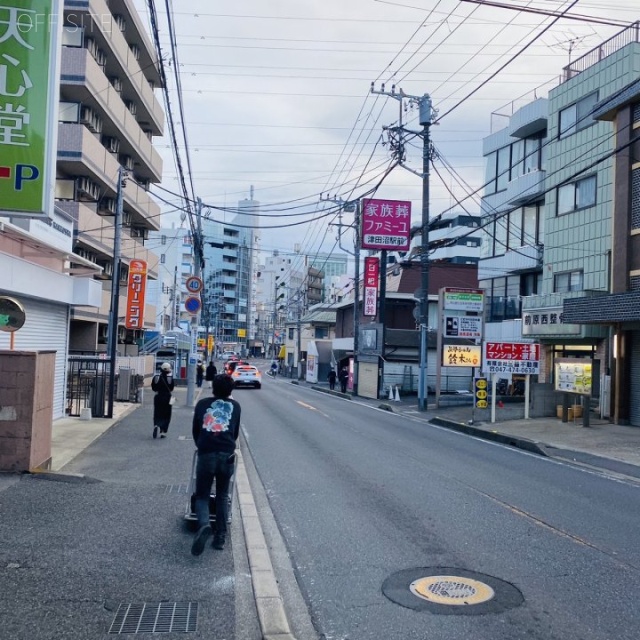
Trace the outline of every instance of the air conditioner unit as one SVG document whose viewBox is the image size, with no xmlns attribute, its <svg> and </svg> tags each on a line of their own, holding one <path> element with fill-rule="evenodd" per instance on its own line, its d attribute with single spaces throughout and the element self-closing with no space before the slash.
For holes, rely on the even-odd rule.
<svg viewBox="0 0 640 640">
<path fill-rule="evenodd" d="M 150 187 L 150 179 L 141 178 L 137 180 L 138 185 L 143 189 L 147 191 Z"/>
<path fill-rule="evenodd" d="M 119 77 L 115 76 L 113 76 L 109 78 L 109 80 L 116 92 L 121 93 L 122 91 L 122 81 Z"/>
<path fill-rule="evenodd" d="M 95 133 L 100 133 L 102 130 L 102 119 L 92 108 L 87 106 L 83 106 L 81 110 L 80 123 L 86 125 L 88 129 Z"/>
<path fill-rule="evenodd" d="M 122 224 L 125 226 L 131 226 L 132 222 L 132 216 L 131 212 L 127 211 L 123 211 L 122 216 Z"/>
<path fill-rule="evenodd" d="M 134 101 L 128 100 L 124 102 L 126 103 L 125 104 L 130 113 L 134 116 L 137 114 L 137 105 Z"/>
<path fill-rule="evenodd" d="M 92 180 L 86 177 L 82 177 L 77 179 L 77 192 L 79 200 L 86 201 L 97 201 L 100 197 L 100 187 Z"/>
<path fill-rule="evenodd" d="M 102 136 L 102 142 L 103 146 L 111 153 L 118 153 L 120 146 L 120 141 L 118 138 L 111 136 Z"/>
<path fill-rule="evenodd" d="M 104 260 L 103 261 L 99 261 L 97 264 L 103 268 L 102 276 L 108 277 L 112 276 L 113 272 L 113 261 Z"/>
<path fill-rule="evenodd" d="M 116 24 L 122 33 L 126 30 L 126 22 L 125 17 L 119 14 L 113 14 L 113 19 Z"/>
<path fill-rule="evenodd" d="M 127 329 L 124 327 L 119 326 L 118 329 L 118 342 L 122 343 L 125 341 L 127 333 Z"/>
<path fill-rule="evenodd" d="M 117 206 L 117 202 L 115 198 L 105 197 L 100 200 L 97 207 L 97 211 L 99 215 L 115 215 Z"/>
<path fill-rule="evenodd" d="M 138 45 L 133 43 L 129 44 L 129 46 L 132 53 L 136 60 L 139 60 L 140 56 L 140 49 Z"/>
<path fill-rule="evenodd" d="M 107 60 L 107 56 L 102 49 L 97 49 L 97 50 L 94 56 L 93 56 L 99 66 L 104 70 L 106 67 Z"/>
<path fill-rule="evenodd" d="M 132 227 L 130 231 L 131 238 L 137 238 L 148 239 L 149 230 L 147 228 L 139 227 Z"/>
<path fill-rule="evenodd" d="M 121 154 L 119 157 L 119 161 L 122 166 L 126 169 L 130 171 L 133 171 L 134 167 L 134 159 L 130 156 L 125 154 Z"/>
<path fill-rule="evenodd" d="M 108 339 L 109 331 L 109 326 L 105 324 L 99 326 L 99 338 L 104 340 Z"/>
<path fill-rule="evenodd" d="M 98 47 L 96 42 L 94 38 L 90 37 L 86 37 L 85 40 L 85 46 L 89 53 L 95 58 L 96 55 L 98 51 Z"/>
</svg>

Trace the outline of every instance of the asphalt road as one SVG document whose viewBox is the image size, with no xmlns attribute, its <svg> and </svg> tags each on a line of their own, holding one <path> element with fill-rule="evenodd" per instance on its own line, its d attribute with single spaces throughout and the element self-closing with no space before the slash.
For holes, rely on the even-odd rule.
<svg viewBox="0 0 640 640">
<path fill-rule="evenodd" d="M 243 428 L 247 443 L 284 541 L 310 615 L 319 636 L 327 640 L 457 640 L 469 638 L 484 640 L 637 640 L 640 623 L 638 596 L 640 589 L 640 486 L 556 461 L 456 433 L 294 385 L 286 380 L 265 378 L 262 390 L 238 390 L 234 395 L 243 406 Z M 411 581 L 430 575 L 457 576 L 493 586 L 496 597 L 483 604 L 468 606 L 433 605 L 409 592 Z M 452 580 L 444 581 L 445 596 L 451 596 Z"/>
<path fill-rule="evenodd" d="M 231 541 L 222 552 L 209 548 L 197 559 L 190 554 L 192 536 L 183 526 L 182 518 L 187 504 L 187 490 L 194 447 L 190 433 L 192 410 L 176 405 L 168 439 L 152 440 L 151 393 L 147 404 L 108 431 L 59 474 L 22 476 L 0 492 L 0 640 L 91 640 L 111 638 L 123 627 L 116 624 L 120 606 L 142 605 L 162 615 L 154 621 L 154 637 L 211 640 L 255 640 L 260 637 L 239 516 L 234 514 Z M 187 605 L 185 621 L 174 615 L 165 628 L 163 614 L 176 603 L 178 612 Z M 126 623 L 145 620 L 131 608 Z M 153 637 L 140 626 L 137 634 L 124 637 Z M 185 627 L 188 622 L 198 622 L 194 629 Z"/>
</svg>

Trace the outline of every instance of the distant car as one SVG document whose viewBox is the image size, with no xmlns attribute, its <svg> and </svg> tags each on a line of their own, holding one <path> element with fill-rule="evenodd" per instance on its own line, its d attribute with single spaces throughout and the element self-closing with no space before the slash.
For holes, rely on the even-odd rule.
<svg viewBox="0 0 640 640">
<path fill-rule="evenodd" d="M 224 366 L 224 371 L 227 375 L 231 375 L 234 371 L 237 366 L 242 364 L 243 365 L 249 365 L 249 363 L 241 360 L 236 357 L 227 361 Z"/>
<path fill-rule="evenodd" d="M 224 351 L 221 356 L 221 361 L 226 361 L 232 358 L 237 356 L 236 352 L 232 351 Z"/>
<path fill-rule="evenodd" d="M 243 364 L 238 364 L 234 369 L 231 375 L 235 383 L 235 387 L 246 386 L 252 386 L 257 389 L 261 389 L 261 375 L 259 371 L 255 366 Z"/>
</svg>

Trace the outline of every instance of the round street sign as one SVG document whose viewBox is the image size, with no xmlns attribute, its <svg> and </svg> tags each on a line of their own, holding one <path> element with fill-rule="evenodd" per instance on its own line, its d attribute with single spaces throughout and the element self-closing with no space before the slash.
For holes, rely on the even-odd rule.
<svg viewBox="0 0 640 640">
<path fill-rule="evenodd" d="M 14 332 L 20 329 L 24 325 L 26 318 L 25 310 L 21 303 L 13 298 L 1 296 L 0 299 L 0 331 L 9 332 Z"/>
<path fill-rule="evenodd" d="M 201 307 L 201 302 L 199 298 L 191 296 L 186 299 L 184 305 L 185 303 L 185 310 L 192 314 L 197 314 Z"/>
<path fill-rule="evenodd" d="M 193 294 L 197 294 L 202 290 L 203 286 L 203 282 L 199 277 L 195 276 L 190 276 L 186 281 L 185 285 L 188 292 Z"/>
</svg>

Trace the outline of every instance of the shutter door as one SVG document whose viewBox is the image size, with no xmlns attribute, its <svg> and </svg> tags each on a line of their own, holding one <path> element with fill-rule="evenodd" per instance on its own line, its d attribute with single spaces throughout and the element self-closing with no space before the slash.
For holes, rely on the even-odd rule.
<svg viewBox="0 0 640 640">
<path fill-rule="evenodd" d="M 640 331 L 633 331 L 631 337 L 632 344 L 631 351 L 630 374 L 630 412 L 629 416 L 631 425 L 636 426 L 640 426 Z"/>
<path fill-rule="evenodd" d="M 368 398 L 377 399 L 378 397 L 378 363 L 358 362 L 358 395 Z"/>
<path fill-rule="evenodd" d="M 56 364 L 54 386 L 54 397 L 53 416 L 54 420 L 65 416 L 65 400 L 68 341 L 68 306 L 50 303 L 45 303 L 21 296 L 19 299 L 25 308 L 26 320 L 24 326 L 14 334 L 14 349 L 30 351 L 56 351 Z M 0 332 L 0 349 L 9 349 L 10 343 L 9 333 Z"/>
</svg>

